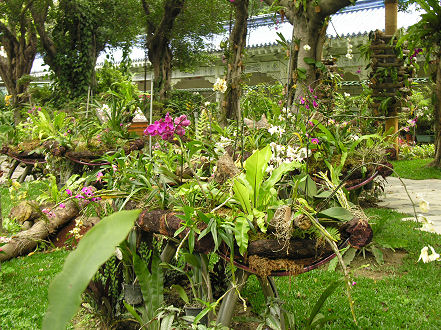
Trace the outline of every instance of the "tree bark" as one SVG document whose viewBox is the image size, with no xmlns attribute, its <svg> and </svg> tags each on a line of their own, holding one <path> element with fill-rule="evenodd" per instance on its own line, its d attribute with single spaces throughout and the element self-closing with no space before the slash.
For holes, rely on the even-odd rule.
<svg viewBox="0 0 441 330">
<path fill-rule="evenodd" d="M 12 95 L 12 101 L 11 103 L 14 108 L 14 121 L 16 125 L 21 121 L 20 114 L 19 105 L 23 103 L 26 99 L 25 94 L 30 81 L 20 79 L 26 75 L 29 75 L 37 52 L 37 37 L 36 32 L 28 15 L 29 6 L 32 2 L 23 7 L 15 23 L 12 17 L 8 23 L 0 22 L 0 42 L 3 46 L 6 54 L 6 57 L 0 55 L 0 75 L 7 88 L 9 94 Z"/>
<path fill-rule="evenodd" d="M 78 215 L 81 208 L 81 203 L 80 205 L 72 201 L 66 203 L 65 208 L 56 208 L 53 212 L 54 216 L 47 218 L 42 215 L 29 230 L 23 231 L 13 236 L 10 242 L 1 247 L 0 262 L 5 261 L 32 251 L 37 245 L 41 241 L 47 238 L 50 234 L 55 232 L 60 227 Z"/>
<path fill-rule="evenodd" d="M 146 17 L 146 46 L 148 50 L 148 57 L 153 66 L 154 80 L 154 98 L 159 101 L 163 101 L 167 98 L 167 94 L 171 87 L 171 81 L 172 59 L 173 55 L 171 49 L 170 44 L 172 36 L 172 30 L 176 19 L 184 8 L 185 0 L 166 0 L 164 6 L 164 14 L 159 24 L 155 24 L 153 20 L 150 16 L 152 13 L 147 0 L 141 0 Z"/>
<path fill-rule="evenodd" d="M 436 74 L 435 85 L 435 92 L 434 90 L 435 98 L 434 110 L 435 136 L 435 154 L 434 161 L 429 164 L 429 166 L 441 168 L 441 51 L 437 56 Z"/>
<path fill-rule="evenodd" d="M 241 116 L 240 111 L 240 97 L 242 93 L 242 88 L 241 84 L 242 80 L 242 75 L 244 68 L 243 59 L 244 61 L 244 49 L 246 45 L 247 26 L 248 14 L 249 0 L 236 0 L 230 4 L 234 6 L 235 12 L 235 23 L 229 37 L 227 57 L 227 90 L 224 95 L 223 108 L 223 114 L 220 120 L 225 125 L 227 119 L 231 119 L 240 120 Z"/>
<path fill-rule="evenodd" d="M 302 96 L 309 87 L 314 88 L 317 83 L 318 73 L 314 64 L 309 64 L 305 62 L 305 58 L 311 59 L 311 62 L 318 62 L 322 60 L 322 51 L 324 40 L 326 36 L 326 30 L 329 16 L 334 14 L 339 10 L 351 4 L 351 0 L 322 0 L 317 3 L 314 1 L 308 1 L 306 7 L 291 0 L 280 0 L 276 3 L 284 8 L 284 14 L 293 26 L 293 39 L 292 37 L 293 49 L 290 55 L 291 57 L 289 70 L 290 74 L 288 85 L 288 104 L 295 106 L 295 102 Z M 266 3 L 271 6 L 276 0 L 265 0 Z M 296 85 L 295 94 L 291 89 Z"/>
</svg>

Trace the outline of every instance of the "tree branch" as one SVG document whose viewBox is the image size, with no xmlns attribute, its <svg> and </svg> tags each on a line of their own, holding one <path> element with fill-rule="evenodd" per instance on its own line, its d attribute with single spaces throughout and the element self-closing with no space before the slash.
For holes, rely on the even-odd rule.
<svg viewBox="0 0 441 330">
<path fill-rule="evenodd" d="M 351 1 L 349 0 L 323 0 L 319 1 L 320 12 L 319 13 L 322 18 L 326 18 L 326 17 L 334 14 L 341 9 L 346 7 L 347 6 L 351 5 Z"/>
<path fill-rule="evenodd" d="M 4 33 L 4 37 L 6 37 L 9 41 L 15 43 L 13 44 L 18 44 L 17 38 L 16 37 L 4 23 L 0 21 L 0 32 L 2 32 Z"/>
<path fill-rule="evenodd" d="M 33 3 L 30 8 L 32 17 L 34 21 L 34 24 L 38 33 L 40 37 L 41 42 L 47 54 L 45 59 L 51 68 L 55 68 L 55 57 L 57 53 L 54 43 L 47 33 L 45 29 L 45 23 L 48 13 L 49 6 L 48 3 L 45 3 L 42 8 L 37 9 Z"/>
<path fill-rule="evenodd" d="M 277 3 L 281 6 L 285 7 L 286 9 L 284 12 L 284 14 L 290 23 L 293 24 L 294 18 L 294 9 L 295 9 L 293 1 L 283 0 L 281 0 Z M 265 0 L 265 3 L 271 7 L 276 0 Z"/>
<path fill-rule="evenodd" d="M 148 34 L 150 30 L 150 34 L 151 33 L 155 30 L 155 26 L 154 25 L 149 18 L 150 13 L 151 14 L 149 5 L 147 4 L 146 0 L 141 0 L 142 5 L 147 19 L 146 18 L 147 26 L 147 30 L 149 31 L 146 31 Z"/>
</svg>

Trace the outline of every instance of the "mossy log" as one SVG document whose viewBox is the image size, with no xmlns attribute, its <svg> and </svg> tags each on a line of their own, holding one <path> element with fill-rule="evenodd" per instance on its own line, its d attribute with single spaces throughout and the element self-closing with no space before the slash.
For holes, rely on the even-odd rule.
<svg viewBox="0 0 441 330">
<path fill-rule="evenodd" d="M 285 243 L 274 239 L 262 239 L 249 242 L 247 255 L 257 255 L 271 259 L 278 259 L 280 258 L 293 259 L 318 258 L 333 251 L 326 245 L 317 244 L 315 240 L 303 239 L 292 239 Z M 172 212 L 167 210 L 161 210 L 147 211 L 140 213 L 137 224 L 142 230 L 163 235 L 169 237 L 174 237 L 174 234 L 182 225 L 183 220 L 178 217 L 179 213 Z M 359 248 L 368 244 L 372 239 L 372 230 L 367 221 L 354 217 L 352 220 L 341 225 L 339 229 L 343 238 L 349 238 L 349 243 L 354 247 Z M 194 251 L 198 253 L 207 253 L 213 250 L 214 246 L 214 241 L 209 233 L 200 240 L 196 239 L 195 242 Z M 185 229 L 178 235 L 177 239 L 184 239 L 190 229 Z M 207 227 L 204 223 L 200 223 L 198 227 L 201 231 Z"/>
</svg>

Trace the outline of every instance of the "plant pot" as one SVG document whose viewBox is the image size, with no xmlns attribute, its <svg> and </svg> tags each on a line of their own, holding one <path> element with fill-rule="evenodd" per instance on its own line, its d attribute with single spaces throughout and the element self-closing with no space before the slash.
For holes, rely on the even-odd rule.
<svg viewBox="0 0 441 330">
<path fill-rule="evenodd" d="M 123 283 L 123 286 L 124 298 L 127 303 L 131 305 L 137 305 L 142 303 L 142 294 L 140 286 L 138 283 L 133 284 L 127 283 Z"/>
<path fill-rule="evenodd" d="M 203 309 L 202 307 L 192 306 L 186 306 L 184 307 L 185 311 L 185 315 L 188 316 L 192 316 L 196 317 Z M 204 315 L 199 322 L 204 325 L 208 325 L 208 313 Z"/>
<path fill-rule="evenodd" d="M 435 136 L 433 135 L 429 135 L 417 134 L 416 137 L 417 142 L 424 143 L 433 143 L 435 140 Z"/>
</svg>

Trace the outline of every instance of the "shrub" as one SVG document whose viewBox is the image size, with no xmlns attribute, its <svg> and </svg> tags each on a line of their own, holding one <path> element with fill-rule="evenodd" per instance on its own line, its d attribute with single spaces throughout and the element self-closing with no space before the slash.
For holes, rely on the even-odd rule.
<svg viewBox="0 0 441 330">
<path fill-rule="evenodd" d="M 400 146 L 399 155 L 400 153 L 400 159 L 406 160 L 415 159 L 422 159 L 433 158 L 435 154 L 435 148 L 434 144 L 429 144 L 413 146 L 405 144 L 405 145 Z"/>
</svg>

